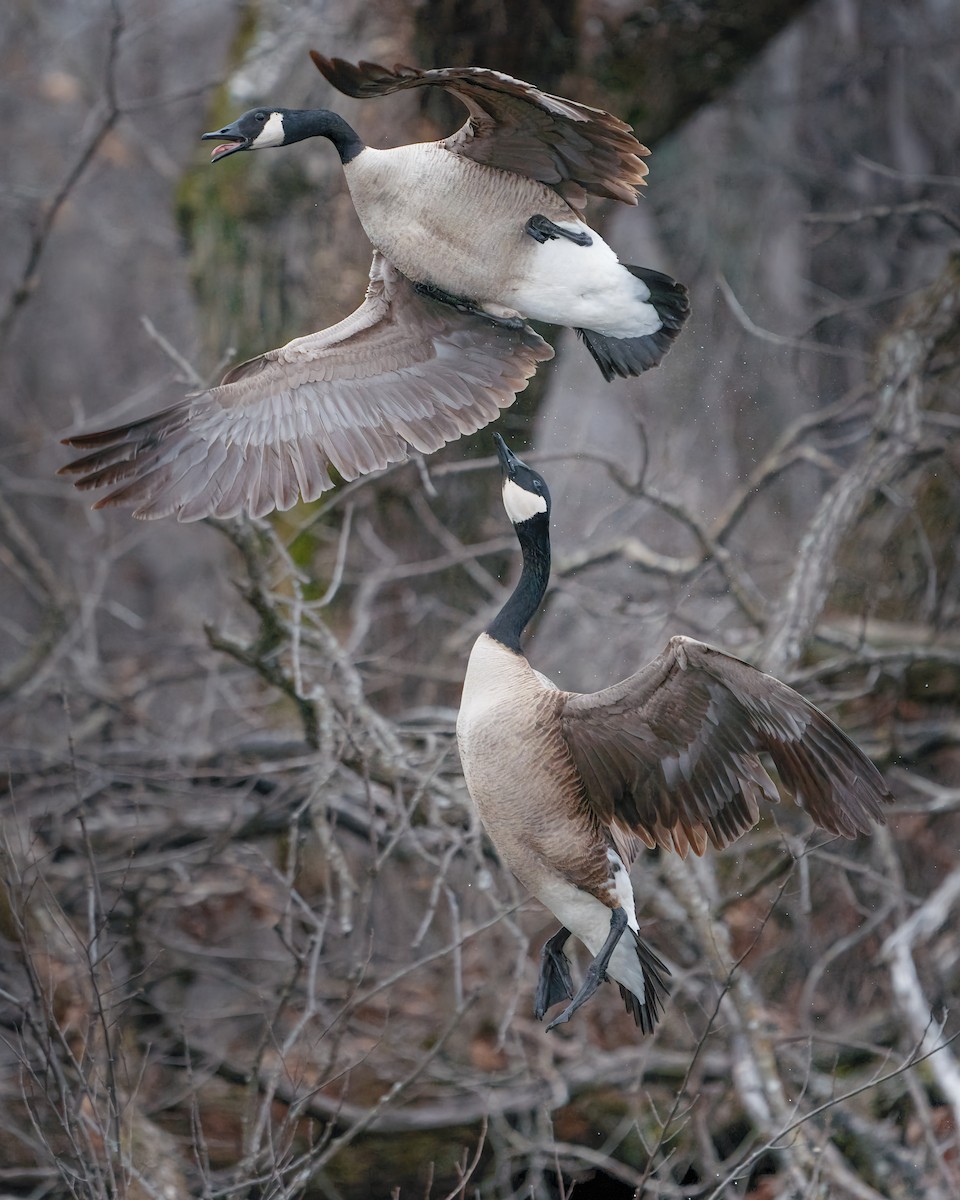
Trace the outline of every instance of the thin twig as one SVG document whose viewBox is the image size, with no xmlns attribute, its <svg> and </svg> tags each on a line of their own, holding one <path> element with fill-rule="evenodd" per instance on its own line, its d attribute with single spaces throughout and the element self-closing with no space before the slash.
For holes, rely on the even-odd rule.
<svg viewBox="0 0 960 1200">
<path fill-rule="evenodd" d="M 757 325 L 748 315 L 725 278 L 721 273 L 718 277 L 718 285 L 733 315 L 746 332 L 760 340 L 777 346 L 799 351 L 809 351 L 831 356 L 862 361 L 866 358 L 861 352 L 838 346 L 832 346 L 822 342 L 778 334 Z"/>
<path fill-rule="evenodd" d="M 0 321 L 0 345 L 6 340 L 20 310 L 33 294 L 39 280 L 42 259 L 53 227 L 60 212 L 121 115 L 116 89 L 117 71 L 120 49 L 120 41 L 125 28 L 125 20 L 120 0 L 110 0 L 113 17 L 108 34 L 107 58 L 104 71 L 103 97 L 104 111 L 97 125 L 54 194 L 39 216 L 31 238 L 26 261 Z"/>
<path fill-rule="evenodd" d="M 941 206 L 930 201 L 918 201 L 897 205 L 878 205 L 842 212 L 824 212 L 807 214 L 803 219 L 806 224 L 820 224 L 838 226 L 852 225 L 869 220 L 886 220 L 896 217 L 911 217 L 921 215 L 930 215 L 940 220 L 956 232 L 960 234 L 960 219 Z"/>
</svg>

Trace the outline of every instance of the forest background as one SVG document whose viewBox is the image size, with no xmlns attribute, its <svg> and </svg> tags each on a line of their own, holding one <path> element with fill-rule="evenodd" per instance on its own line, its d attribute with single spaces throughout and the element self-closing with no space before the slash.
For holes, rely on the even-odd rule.
<svg viewBox="0 0 960 1200">
<path fill-rule="evenodd" d="M 682 1197 L 953 1198 L 960 1190 L 959 938 L 960 672 L 958 512 L 960 10 L 954 0 L 375 1 L 11 0 L 0 8 L 0 87 L 4 116 L 0 301 L 0 1195 L 14 1197 Z M 321 141 L 211 166 L 198 137 L 256 103 L 335 107 L 375 146 L 440 136 L 462 123 L 462 110 L 439 93 L 357 102 L 333 94 L 307 59 L 307 48 L 356 60 L 491 66 L 626 117 L 654 154 L 638 208 L 593 203 L 589 214 L 624 260 L 662 268 L 690 285 L 694 316 L 661 370 L 607 386 L 572 334 L 546 330 L 558 351 L 496 427 L 546 473 L 554 498 L 555 579 L 528 649 L 534 664 L 564 687 L 589 691 L 628 674 L 680 631 L 720 645 L 787 679 L 838 719 L 883 769 L 896 799 L 887 826 L 854 844 L 828 838 L 786 804 L 729 851 L 690 863 L 648 853 L 633 871 L 648 938 L 674 971 L 673 997 L 655 1037 L 641 1039 L 610 988 L 549 1037 L 530 1014 L 538 949 L 553 924 L 500 867 L 470 810 L 452 734 L 466 653 L 517 575 L 517 546 L 502 512 L 489 430 L 263 523 L 140 524 L 121 511 L 96 512 L 54 472 L 67 458 L 60 435 L 157 409 L 235 361 L 337 320 L 359 304 L 371 258 L 331 148 Z"/>
</svg>

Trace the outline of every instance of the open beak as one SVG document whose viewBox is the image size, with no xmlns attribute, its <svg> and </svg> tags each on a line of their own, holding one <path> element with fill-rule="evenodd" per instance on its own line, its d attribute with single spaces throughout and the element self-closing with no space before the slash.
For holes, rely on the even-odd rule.
<svg viewBox="0 0 960 1200">
<path fill-rule="evenodd" d="M 249 139 L 240 133 L 234 123 L 216 131 L 203 134 L 200 140 L 216 140 L 220 143 L 213 150 L 211 156 L 211 164 L 236 152 L 248 149 L 250 144 Z"/>
</svg>

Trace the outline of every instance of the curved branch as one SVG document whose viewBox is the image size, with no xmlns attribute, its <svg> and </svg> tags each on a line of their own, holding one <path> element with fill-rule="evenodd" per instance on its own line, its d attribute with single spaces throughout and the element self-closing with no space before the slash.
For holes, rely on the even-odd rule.
<svg viewBox="0 0 960 1200">
<path fill-rule="evenodd" d="M 774 674 L 790 674 L 817 623 L 835 577 L 837 555 L 845 538 L 851 533 L 868 499 L 880 488 L 932 451 L 922 443 L 919 410 L 927 370 L 938 345 L 960 319 L 960 255 L 953 255 L 938 280 L 912 302 L 898 324 L 882 342 L 877 353 L 875 375 L 878 406 L 869 441 L 848 471 L 826 492 L 800 545 L 792 575 L 771 622 L 762 657 L 765 669 Z"/>
</svg>

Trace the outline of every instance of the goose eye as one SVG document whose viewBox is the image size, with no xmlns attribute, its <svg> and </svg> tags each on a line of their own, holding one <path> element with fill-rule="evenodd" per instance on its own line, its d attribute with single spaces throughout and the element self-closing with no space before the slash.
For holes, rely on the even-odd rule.
<svg viewBox="0 0 960 1200">
<path fill-rule="evenodd" d="M 255 114 L 255 118 L 258 122 L 262 123 L 266 121 L 267 117 L 266 112 L 259 112 Z"/>
</svg>

